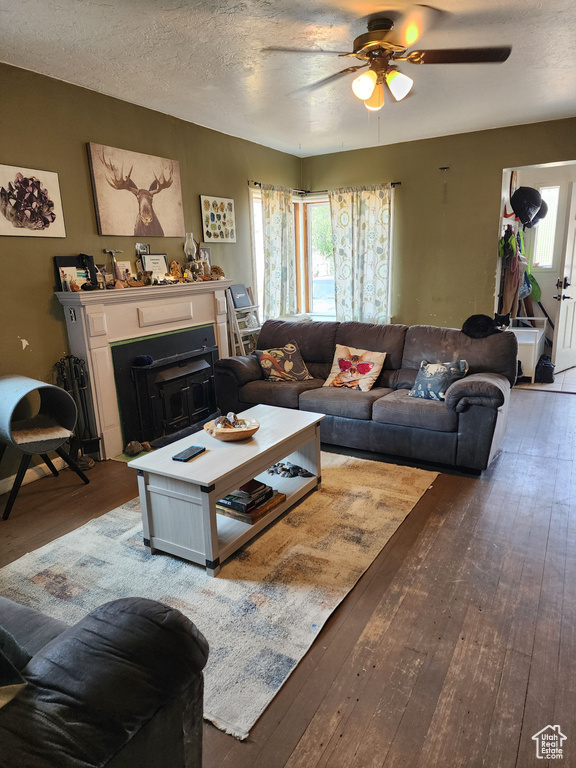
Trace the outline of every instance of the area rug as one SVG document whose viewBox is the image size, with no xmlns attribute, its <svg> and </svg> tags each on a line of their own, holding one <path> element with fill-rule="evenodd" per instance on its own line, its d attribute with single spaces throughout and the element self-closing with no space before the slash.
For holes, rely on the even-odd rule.
<svg viewBox="0 0 576 768">
<path fill-rule="evenodd" d="M 143 547 L 139 501 L 134 500 L 0 569 L 0 594 L 36 608 L 67 623 L 74 623 L 99 604 L 117 598 L 136 595 L 156 599 L 179 609 L 199 627 L 210 643 L 210 655 L 205 671 L 205 719 L 242 740 L 312 644 L 327 619 L 360 578 L 435 478 L 437 473 L 322 452 L 322 485 L 225 563 L 217 578 L 208 577 L 203 568 L 167 555 L 148 555 Z"/>
</svg>

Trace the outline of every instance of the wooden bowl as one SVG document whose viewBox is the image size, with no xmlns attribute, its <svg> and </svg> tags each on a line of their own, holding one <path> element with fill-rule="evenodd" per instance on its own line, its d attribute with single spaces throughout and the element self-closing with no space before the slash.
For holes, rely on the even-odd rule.
<svg viewBox="0 0 576 768">
<path fill-rule="evenodd" d="M 214 427 L 214 419 L 204 425 L 204 429 L 210 436 L 223 441 L 238 441 L 246 439 L 254 435 L 260 426 L 259 422 L 254 419 L 244 419 L 248 426 L 243 428 L 230 428 Z"/>
</svg>

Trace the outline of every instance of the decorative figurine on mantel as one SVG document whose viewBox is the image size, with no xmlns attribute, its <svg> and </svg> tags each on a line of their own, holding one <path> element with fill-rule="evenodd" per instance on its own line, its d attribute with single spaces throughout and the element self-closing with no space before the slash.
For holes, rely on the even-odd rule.
<svg viewBox="0 0 576 768">
<path fill-rule="evenodd" d="M 182 267 L 177 260 L 173 260 L 170 264 L 170 276 L 174 282 L 182 282 L 183 280 L 184 271 Z"/>
<path fill-rule="evenodd" d="M 217 280 L 224 279 L 225 275 L 224 271 L 220 266 L 216 265 L 212 265 L 211 270 L 211 279 L 213 280 Z"/>
</svg>

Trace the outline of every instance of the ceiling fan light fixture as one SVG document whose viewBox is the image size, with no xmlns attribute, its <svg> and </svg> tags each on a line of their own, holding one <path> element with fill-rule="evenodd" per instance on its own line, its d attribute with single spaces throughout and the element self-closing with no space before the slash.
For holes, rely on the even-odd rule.
<svg viewBox="0 0 576 768">
<path fill-rule="evenodd" d="M 396 101 L 399 101 L 406 97 L 413 85 L 414 81 L 409 77 L 394 69 L 389 69 L 386 73 L 385 77 L 387 85 Z"/>
<path fill-rule="evenodd" d="M 404 20 L 399 31 L 399 42 L 406 48 L 408 48 L 418 41 L 424 32 L 428 30 L 434 23 L 439 15 L 438 10 L 430 6 L 422 5 L 413 5 Z"/>
<path fill-rule="evenodd" d="M 371 69 L 356 77 L 352 83 L 352 89 L 356 97 L 364 101 L 372 96 L 377 82 L 377 74 Z"/>
<path fill-rule="evenodd" d="M 367 109 L 371 111 L 377 111 L 384 106 L 384 89 L 383 85 L 380 81 L 374 89 L 373 94 L 367 99 L 363 101 Z"/>
</svg>

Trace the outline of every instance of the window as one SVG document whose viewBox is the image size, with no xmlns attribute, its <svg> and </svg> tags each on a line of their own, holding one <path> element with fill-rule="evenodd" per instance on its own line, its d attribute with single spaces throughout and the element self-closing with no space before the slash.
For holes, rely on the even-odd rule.
<svg viewBox="0 0 576 768">
<path fill-rule="evenodd" d="M 538 268 L 553 269 L 555 239 L 558 211 L 560 186 L 548 186 L 539 188 L 543 201 L 548 205 L 548 211 L 546 217 L 540 221 L 534 231 L 534 235 L 533 266 Z"/>
<path fill-rule="evenodd" d="M 334 267 L 332 243 L 332 233 L 329 202 L 325 196 L 307 200 L 299 196 L 294 196 L 294 209 L 296 240 L 298 311 L 312 315 L 318 319 L 329 319 L 335 317 L 334 274 Z M 262 226 L 262 199 L 257 190 L 252 190 L 252 212 L 254 269 L 257 285 L 258 305 L 263 308 L 264 246 Z"/>
<path fill-rule="evenodd" d="M 330 207 L 327 201 L 303 203 L 306 223 L 307 240 L 305 254 L 309 285 L 308 293 L 309 297 L 307 312 L 315 315 L 335 317 L 334 268 Z"/>
</svg>

